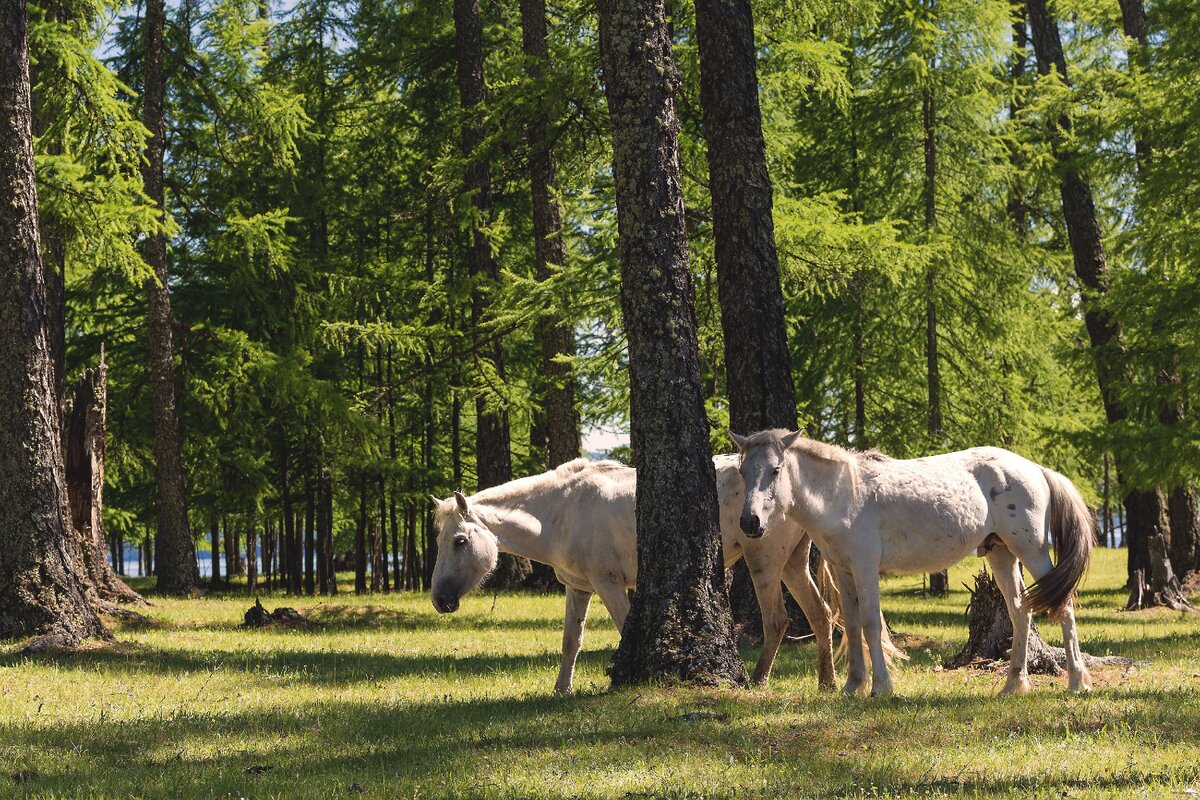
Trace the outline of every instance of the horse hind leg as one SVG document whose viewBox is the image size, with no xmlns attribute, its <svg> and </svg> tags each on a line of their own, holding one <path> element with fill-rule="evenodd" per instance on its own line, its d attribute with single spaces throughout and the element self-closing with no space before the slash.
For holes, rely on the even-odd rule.
<svg viewBox="0 0 1200 800">
<path fill-rule="evenodd" d="M 573 678 L 578 655 L 581 649 L 585 624 L 592 593 L 586 590 L 581 590 L 568 587 L 566 594 L 566 608 L 563 638 L 563 655 L 555 690 L 556 694 L 571 694 L 573 687 Z"/>
<path fill-rule="evenodd" d="M 893 694 L 893 688 L 890 674 L 882 643 L 882 623 L 878 566 L 859 565 L 855 568 L 853 582 L 857 592 L 857 610 L 860 623 L 870 649 L 872 677 L 871 697 L 885 697 Z"/>
<path fill-rule="evenodd" d="M 1007 681 L 1000 694 L 1026 694 L 1031 688 L 1028 673 L 1027 658 L 1028 640 L 1030 629 L 1030 614 L 1024 607 L 1021 597 L 1022 584 L 1020 566 L 1016 558 L 1006 546 L 1000 545 L 992 548 L 986 556 L 1007 606 L 1013 630 L 1013 637 Z"/>
<path fill-rule="evenodd" d="M 813 631 L 816 642 L 818 658 L 818 688 L 829 690 L 836 688 L 836 680 L 833 661 L 832 638 L 832 612 L 823 600 L 808 568 L 811 543 L 801 543 L 794 549 L 784 570 L 784 580 L 790 592 L 800 605 Z"/>
<path fill-rule="evenodd" d="M 863 634 L 858 595 L 852 574 L 839 568 L 835 573 L 841 600 L 844 625 L 844 637 L 849 655 L 848 676 L 843 689 L 844 694 L 851 695 L 866 692 L 866 667 L 863 649 Z"/>
<path fill-rule="evenodd" d="M 1073 605 L 1072 601 L 1066 605 L 1061 617 L 1061 625 L 1066 656 L 1068 676 L 1068 690 L 1072 692 L 1089 692 L 1092 688 L 1092 680 L 1083 658 L 1079 644 Z"/>
</svg>

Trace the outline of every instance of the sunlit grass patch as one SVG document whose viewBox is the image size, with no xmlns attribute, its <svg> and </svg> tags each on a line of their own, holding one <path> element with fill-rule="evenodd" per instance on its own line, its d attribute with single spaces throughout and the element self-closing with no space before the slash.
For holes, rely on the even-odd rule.
<svg viewBox="0 0 1200 800">
<path fill-rule="evenodd" d="M 0 657 L 0 797 L 388 797 L 790 797 L 949 796 L 1158 797 L 1200 788 L 1200 619 L 1171 612 L 1121 613 L 1124 552 L 1100 551 L 1080 599 L 1082 646 L 1094 654 L 1120 653 L 1145 663 L 1099 671 L 1092 696 L 1068 696 L 1060 679 L 1035 678 L 1035 693 L 1021 698 L 998 698 L 1000 671 L 936 669 L 965 639 L 966 589 L 977 563 L 965 563 L 951 572 L 952 596 L 939 600 L 919 595 L 920 577 L 891 578 L 885 583 L 884 608 L 913 658 L 896 669 L 897 699 L 873 700 L 817 693 L 812 645 L 784 646 L 770 688 L 716 692 L 647 687 L 610 693 L 605 672 L 618 637 L 600 602 L 593 605 L 574 698 L 552 696 L 561 638 L 561 596 L 471 595 L 456 615 L 436 615 L 424 595 L 318 598 L 263 597 L 265 606 L 293 605 L 313 621 L 309 629 L 239 629 L 249 598 L 227 594 L 189 600 L 154 599 L 150 625 L 116 625 L 117 644 L 26 659 L 9 647 Z M 1058 628 L 1042 622 L 1044 638 L 1059 642 Z"/>
</svg>

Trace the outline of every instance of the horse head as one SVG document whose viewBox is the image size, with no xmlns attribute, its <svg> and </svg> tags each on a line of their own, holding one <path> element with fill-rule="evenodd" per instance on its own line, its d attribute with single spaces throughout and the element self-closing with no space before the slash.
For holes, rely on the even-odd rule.
<svg viewBox="0 0 1200 800">
<path fill-rule="evenodd" d="M 800 432 L 790 432 L 783 430 L 767 430 L 744 437 L 730 431 L 731 438 L 740 452 L 739 471 L 745 483 L 744 505 L 739 522 L 743 533 L 750 538 L 758 538 L 764 535 L 769 521 L 777 511 L 783 509 L 787 480 L 781 480 L 784 470 L 785 451 L 800 436 Z"/>
<path fill-rule="evenodd" d="M 497 564 L 499 550 L 496 537 L 473 511 L 466 497 L 456 490 L 452 498 L 441 500 L 431 497 L 437 509 L 437 556 L 431 583 L 431 600 L 436 610 L 442 614 L 457 611 L 461 597 L 478 587 Z"/>
</svg>

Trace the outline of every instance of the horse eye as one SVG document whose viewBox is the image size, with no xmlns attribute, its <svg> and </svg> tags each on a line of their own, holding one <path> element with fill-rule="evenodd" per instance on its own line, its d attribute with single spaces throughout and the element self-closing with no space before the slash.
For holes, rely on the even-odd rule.
<svg viewBox="0 0 1200 800">
<path fill-rule="evenodd" d="M 777 466 L 773 468 L 773 474 L 776 475 L 780 474 L 781 470 L 781 467 Z"/>
<path fill-rule="evenodd" d="M 453 543 L 455 548 L 461 548 L 467 544 L 467 537 L 460 535 L 456 536 Z"/>
</svg>

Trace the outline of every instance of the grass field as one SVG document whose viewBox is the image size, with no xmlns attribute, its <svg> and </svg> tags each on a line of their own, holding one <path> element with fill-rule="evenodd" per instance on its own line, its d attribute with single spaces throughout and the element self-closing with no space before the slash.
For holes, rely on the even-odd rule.
<svg viewBox="0 0 1200 800">
<path fill-rule="evenodd" d="M 892 579 L 885 586 L 884 608 L 912 657 L 896 674 L 897 699 L 877 700 L 816 693 L 812 645 L 784 645 L 770 689 L 719 691 L 660 689 L 608 692 L 605 671 L 618 636 L 599 602 L 595 602 L 574 698 L 552 697 L 561 633 L 561 597 L 472 595 L 455 616 L 436 616 L 424 594 L 295 602 L 318 623 L 311 630 L 238 630 L 249 601 L 241 594 L 178 601 L 155 598 L 151 626 L 117 627 L 117 644 L 26 659 L 9 646 L 0 652 L 0 797 L 404 798 L 413 797 L 872 797 L 876 796 L 1183 797 L 1200 795 L 1200 618 L 1166 611 L 1121 614 L 1124 552 L 1099 551 L 1081 598 L 1080 627 L 1085 651 L 1128 655 L 1143 664 L 1098 672 L 1091 696 L 1067 696 L 1061 680 L 1035 677 L 1035 693 L 1022 698 L 997 698 L 1001 672 L 936 670 L 965 640 L 964 610 L 974 560 L 952 571 L 952 596 L 936 600 L 920 596 L 920 576 Z M 268 608 L 294 602 L 263 596 Z M 1047 639 L 1058 642 L 1058 631 L 1042 625 Z"/>
</svg>

